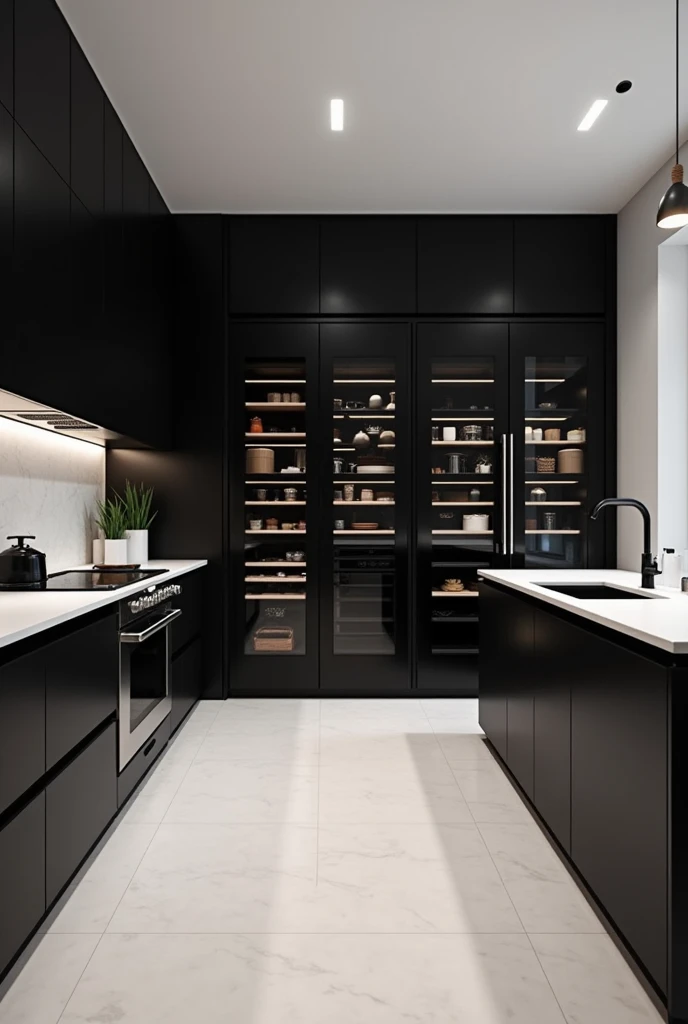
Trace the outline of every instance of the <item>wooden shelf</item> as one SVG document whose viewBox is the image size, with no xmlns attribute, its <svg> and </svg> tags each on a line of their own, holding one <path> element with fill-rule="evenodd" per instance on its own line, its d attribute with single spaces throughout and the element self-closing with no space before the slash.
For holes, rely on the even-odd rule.
<svg viewBox="0 0 688 1024">
<path fill-rule="evenodd" d="M 393 530 L 380 529 L 370 530 L 354 530 L 345 529 L 343 530 L 334 530 L 333 533 L 336 536 L 346 535 L 355 536 L 359 535 L 363 536 L 372 535 L 381 535 L 385 536 L 394 535 L 395 531 Z"/>
<path fill-rule="evenodd" d="M 279 484 L 280 481 L 292 484 L 298 480 L 305 484 L 306 480 L 305 474 L 297 470 L 287 473 L 279 473 L 273 474 L 271 479 L 255 479 L 245 480 L 245 486 L 266 485 L 272 485 Z"/>
<path fill-rule="evenodd" d="M 283 379 L 246 379 L 244 384 L 252 384 L 256 385 L 261 384 L 305 384 L 308 382 L 304 379 L 291 379 L 287 380 Z"/>
<path fill-rule="evenodd" d="M 304 535 L 307 531 L 295 529 L 289 530 L 278 529 L 272 530 L 263 529 L 259 530 L 249 530 L 244 531 L 248 535 L 263 535 L 267 534 L 273 536 L 275 535 L 287 537 L 291 535 Z"/>
<path fill-rule="evenodd" d="M 351 501 L 341 500 L 335 500 L 331 503 L 336 506 L 344 506 L 355 507 L 368 506 L 381 507 L 394 506 L 395 502 L 393 501 L 367 501 L 355 500 Z"/>
<path fill-rule="evenodd" d="M 535 507 L 541 506 L 545 507 L 552 506 L 562 507 L 564 506 L 568 507 L 573 506 L 579 507 L 583 503 L 579 501 L 527 501 L 524 505 Z"/>
<path fill-rule="evenodd" d="M 494 416 L 431 416 L 431 422 L 460 422 L 469 423 L 494 422 Z"/>
<path fill-rule="evenodd" d="M 333 384 L 341 385 L 382 384 L 394 384 L 397 382 L 393 379 L 334 379 Z"/>
<path fill-rule="evenodd" d="M 457 487 L 457 486 L 478 485 L 493 485 L 495 480 L 489 479 L 484 479 L 484 477 L 488 477 L 493 474 L 465 474 L 468 475 L 476 476 L 480 479 L 467 480 L 463 479 L 463 474 L 458 478 L 449 474 L 432 474 L 432 480 L 433 484 Z M 452 476 L 452 479 L 443 479 L 444 476 Z M 534 481 L 529 482 L 534 483 Z"/>
<path fill-rule="evenodd" d="M 279 439 L 288 438 L 306 438 L 306 432 L 274 432 L 266 433 L 246 432 L 244 437 L 264 441 L 277 438 Z"/>
<path fill-rule="evenodd" d="M 578 535 L 582 532 L 579 530 L 553 529 L 537 529 L 535 530 L 525 530 L 525 535 Z"/>
<path fill-rule="evenodd" d="M 245 409 L 265 411 L 297 411 L 305 409 L 307 403 L 303 402 L 245 402 Z"/>
<path fill-rule="evenodd" d="M 286 594 L 276 593 L 274 594 L 245 594 L 245 600 L 273 600 L 277 601 L 294 600 L 306 600 L 306 594 Z"/>
<path fill-rule="evenodd" d="M 281 500 L 269 501 L 245 501 L 245 506 L 306 506 L 306 501 L 291 501 Z"/>
<path fill-rule="evenodd" d="M 493 530 L 479 531 L 472 531 L 459 529 L 455 530 L 447 530 L 435 529 L 431 531 L 433 535 L 442 535 L 451 536 L 455 535 L 468 536 L 484 536 L 493 535 Z"/>
<path fill-rule="evenodd" d="M 494 440 L 466 441 L 461 440 L 451 441 L 440 440 L 436 441 L 431 441 L 432 446 L 457 447 L 474 446 L 494 446 Z"/>
<path fill-rule="evenodd" d="M 494 506 L 494 501 L 461 501 L 457 502 L 439 501 L 434 501 L 431 503 L 433 507 L 455 507 L 474 506 L 472 507 L 481 506 Z M 541 505 L 545 503 L 537 503 Z"/>
<path fill-rule="evenodd" d="M 245 576 L 245 583 L 271 583 L 298 584 L 306 582 L 306 577 L 302 575 L 298 577 L 288 578 L 277 576 Z"/>
<path fill-rule="evenodd" d="M 543 474 L 542 478 L 534 480 L 526 480 L 525 485 L 538 485 L 542 484 L 557 485 L 579 485 L 579 480 L 559 480 L 551 477 L 552 475 Z"/>
<path fill-rule="evenodd" d="M 480 378 L 478 379 L 432 379 L 430 383 L 439 385 L 454 384 L 491 384 L 495 383 L 495 380 L 491 378 Z"/>
<path fill-rule="evenodd" d="M 571 446 L 578 446 L 583 445 L 587 442 L 583 441 L 559 440 L 524 440 L 525 445 Z"/>
<path fill-rule="evenodd" d="M 306 561 L 273 561 L 261 562 L 245 561 L 245 567 L 283 567 L 287 568 L 306 567 Z"/>
<path fill-rule="evenodd" d="M 450 592 L 439 590 L 432 590 L 432 598 L 462 598 L 466 597 L 471 598 L 475 598 L 479 597 L 478 591 L 471 591 L 467 590 L 455 592 Z"/>
<path fill-rule="evenodd" d="M 333 417 L 337 419 L 343 419 L 347 418 L 354 419 L 383 419 L 388 420 L 395 419 L 396 414 L 395 410 L 387 411 L 384 407 L 380 409 L 371 410 L 369 409 L 360 409 L 352 410 L 342 409 L 333 411 Z"/>
</svg>

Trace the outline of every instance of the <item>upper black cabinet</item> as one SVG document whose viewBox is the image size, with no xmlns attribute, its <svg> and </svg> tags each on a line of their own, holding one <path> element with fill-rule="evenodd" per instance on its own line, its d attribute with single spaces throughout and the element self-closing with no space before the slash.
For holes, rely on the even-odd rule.
<svg viewBox="0 0 688 1024">
<path fill-rule="evenodd" d="M 17 121 L 66 182 L 70 181 L 70 32 L 57 4 L 52 0 L 22 0 L 15 4 L 15 84 L 14 113 Z"/>
<path fill-rule="evenodd" d="M 77 42 L 72 37 L 71 42 L 71 187 L 86 208 L 94 215 L 99 215 L 103 209 L 103 93 L 95 74 Z"/>
<path fill-rule="evenodd" d="M 567 217 L 516 217 L 515 222 L 514 255 L 515 313 L 527 314 L 603 314 L 605 309 L 605 219 L 600 217 L 571 216 Z"/>
<path fill-rule="evenodd" d="M 12 117 L 0 106 L 0 279 L 6 282 L 11 268 L 13 240 L 13 202 L 14 180 L 14 128 Z M 10 322 L 13 314 L 5 308 L 0 316 L 0 342 L 12 328 Z"/>
<path fill-rule="evenodd" d="M 456 216 L 452 217 L 425 217 L 418 220 L 418 311 L 422 314 L 506 314 L 513 312 L 513 218 L 492 216 L 477 217 Z"/>
<path fill-rule="evenodd" d="M 282 314 L 315 314 L 319 312 L 319 226 L 316 218 L 285 216 L 254 217 L 232 217 L 229 233 L 230 309 L 233 313 Z"/>
<path fill-rule="evenodd" d="M 0 102 L 12 113 L 14 105 L 14 0 L 0 0 Z"/>
<path fill-rule="evenodd" d="M 416 311 L 416 222 L 414 218 L 394 217 L 358 217 L 343 216 L 323 219 L 321 223 L 321 313 L 346 315 L 411 313 Z"/>
</svg>

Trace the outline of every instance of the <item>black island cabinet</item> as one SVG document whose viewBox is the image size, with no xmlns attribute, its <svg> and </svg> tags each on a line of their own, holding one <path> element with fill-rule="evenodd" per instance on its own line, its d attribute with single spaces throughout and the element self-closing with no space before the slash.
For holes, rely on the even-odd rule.
<svg viewBox="0 0 688 1024">
<path fill-rule="evenodd" d="M 484 640 L 480 654 L 480 723 L 488 739 L 540 818 L 667 1006 L 672 1024 L 688 1022 L 688 993 L 681 970 L 688 934 L 686 896 L 687 838 L 685 820 L 686 763 L 679 730 L 686 717 L 688 667 L 682 663 L 687 660 L 564 612 L 494 582 L 481 581 L 481 621 Z"/>
</svg>

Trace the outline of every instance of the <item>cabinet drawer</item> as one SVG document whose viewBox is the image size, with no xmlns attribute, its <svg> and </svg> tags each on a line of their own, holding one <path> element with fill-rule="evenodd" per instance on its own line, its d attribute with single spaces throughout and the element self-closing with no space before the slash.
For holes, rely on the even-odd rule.
<svg viewBox="0 0 688 1024">
<path fill-rule="evenodd" d="M 168 715 L 153 734 L 138 752 L 128 763 L 118 778 L 117 786 L 118 807 L 122 806 L 139 782 L 165 748 L 170 736 L 170 716 Z"/>
<path fill-rule="evenodd" d="M 48 904 L 57 896 L 117 811 L 116 726 L 113 722 L 77 757 L 71 762 L 46 789 L 46 897 Z"/>
<path fill-rule="evenodd" d="M 0 814 L 16 800 L 45 773 L 45 663 L 42 652 L 19 658 L 0 667 Z"/>
<path fill-rule="evenodd" d="M 0 953 L 0 973 L 2 972 L 43 915 L 46 907 L 45 888 L 45 795 L 42 791 L 23 811 L 10 821 L 0 833 Z"/>
<path fill-rule="evenodd" d="M 172 699 L 172 708 L 170 724 L 173 733 L 199 698 L 202 690 L 203 672 L 202 644 L 199 638 L 192 643 L 177 657 L 172 661 L 170 686 Z"/>
<path fill-rule="evenodd" d="M 182 588 L 182 593 L 173 599 L 173 606 L 182 610 L 182 616 L 173 623 L 171 633 L 173 653 L 179 650 L 191 640 L 200 634 L 202 630 L 203 614 L 203 605 L 205 594 L 204 581 L 205 577 L 202 571 L 197 571 L 180 578 L 177 582 Z"/>
<path fill-rule="evenodd" d="M 81 742 L 105 720 L 116 711 L 117 701 L 119 666 L 118 636 L 115 613 L 77 631 L 47 648 L 46 653 L 46 759 L 48 770 Z"/>
</svg>

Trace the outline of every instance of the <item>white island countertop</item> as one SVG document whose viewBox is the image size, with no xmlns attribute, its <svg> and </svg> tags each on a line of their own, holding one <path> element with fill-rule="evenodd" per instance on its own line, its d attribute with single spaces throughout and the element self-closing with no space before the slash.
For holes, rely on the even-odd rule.
<svg viewBox="0 0 688 1024">
<path fill-rule="evenodd" d="M 677 589 L 661 587 L 661 575 L 656 577 L 656 589 L 641 591 L 651 597 L 647 600 L 609 599 L 583 600 L 543 588 L 539 583 L 585 584 L 604 583 L 625 591 L 640 591 L 641 574 L 622 570 L 537 570 L 519 569 L 515 570 L 479 570 L 479 577 L 497 583 L 603 626 L 675 654 L 688 654 L 688 594 Z"/>
<path fill-rule="evenodd" d="M 45 630 L 131 596 L 154 584 L 161 584 L 206 565 L 207 560 L 194 560 L 164 559 L 142 564 L 141 569 L 166 569 L 167 571 L 143 581 L 114 590 L 102 591 L 0 591 L 0 648 L 39 633 Z M 76 570 L 92 569 L 92 565 L 71 567 Z"/>
</svg>

